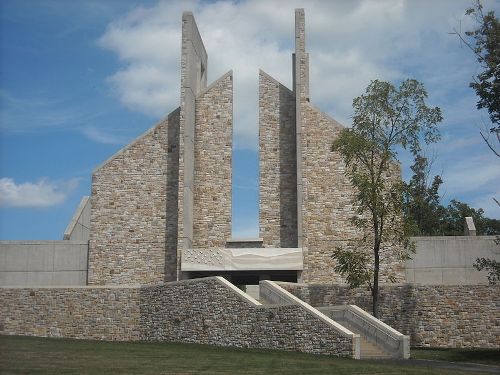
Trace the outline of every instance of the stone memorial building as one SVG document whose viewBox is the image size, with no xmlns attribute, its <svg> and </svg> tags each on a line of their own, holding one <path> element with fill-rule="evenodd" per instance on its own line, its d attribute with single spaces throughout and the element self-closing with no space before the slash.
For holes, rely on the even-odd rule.
<svg viewBox="0 0 500 375">
<path fill-rule="evenodd" d="M 233 78 L 231 70 L 207 87 L 208 57 L 192 13 L 184 13 L 182 21 L 181 85 L 181 105 L 146 133 L 120 151 L 94 171 L 92 182 L 88 283 L 93 284 L 153 283 L 220 274 L 240 284 L 257 284 L 260 279 L 311 282 L 340 281 L 333 271 L 331 251 L 337 242 L 349 239 L 356 231 L 348 220 L 352 215 L 352 190 L 344 173 L 343 163 L 339 155 L 330 151 L 331 143 L 343 128 L 340 124 L 313 106 L 309 99 L 309 56 L 306 52 L 304 10 L 297 10 L 295 26 L 295 52 L 293 56 L 293 88 L 289 89 L 264 72 L 259 71 L 259 216 L 260 238 L 243 240 L 231 239 L 231 187 L 233 107 Z M 403 264 L 393 262 L 389 266 L 397 269 L 401 281 L 404 276 Z"/>
<path fill-rule="evenodd" d="M 417 238 L 417 254 L 409 261 L 400 261 L 382 252 L 380 321 L 362 310 L 370 311 L 370 292 L 362 287 L 351 291 L 333 269 L 332 249 L 360 234 L 349 220 L 353 214 L 353 189 L 344 173 L 345 166 L 339 154 L 329 150 L 343 126 L 311 104 L 309 93 L 309 56 L 306 51 L 305 18 L 304 9 L 295 10 L 295 52 L 292 57 L 293 87 L 288 88 L 263 71 L 259 71 L 259 239 L 231 239 L 233 108 L 233 74 L 231 70 L 207 86 L 208 56 L 192 12 L 182 14 L 180 106 L 93 171 L 91 196 L 83 198 L 61 241 L 0 241 L 0 334 L 12 334 L 118 340 L 158 340 L 205 343 L 215 345 L 280 349 L 363 358 L 408 358 L 410 341 L 415 346 L 464 347 L 500 347 L 500 306 L 498 286 L 488 286 L 485 274 L 472 268 L 475 257 L 499 258 L 492 236 L 474 236 L 473 223 L 468 222 L 468 236 Z M 255 285 L 253 297 L 234 286 Z M 388 275 L 395 276 L 396 284 L 387 283 Z M 390 178 L 400 178 L 399 167 Z"/>
</svg>

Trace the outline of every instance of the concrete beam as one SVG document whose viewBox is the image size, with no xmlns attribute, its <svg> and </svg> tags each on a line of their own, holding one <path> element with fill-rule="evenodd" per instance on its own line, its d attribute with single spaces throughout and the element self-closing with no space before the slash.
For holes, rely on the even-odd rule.
<svg viewBox="0 0 500 375">
<path fill-rule="evenodd" d="M 181 265 L 181 271 L 238 271 L 261 270 L 303 270 L 302 248 L 226 248 L 224 249 L 190 249 L 184 250 Z"/>
</svg>

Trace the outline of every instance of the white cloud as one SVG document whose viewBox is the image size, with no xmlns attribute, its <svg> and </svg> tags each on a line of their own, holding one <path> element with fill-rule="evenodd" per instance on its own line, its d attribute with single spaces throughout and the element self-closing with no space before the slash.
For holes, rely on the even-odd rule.
<svg viewBox="0 0 500 375">
<path fill-rule="evenodd" d="M 480 190 L 489 186 L 500 186 L 500 169 L 497 163 L 486 163 L 480 158 L 475 158 L 469 161 L 463 161 L 454 166 L 448 168 L 448 169 L 444 174 L 444 189 L 453 191 L 456 194 L 462 194 Z"/>
<path fill-rule="evenodd" d="M 38 208 L 54 206 L 63 203 L 71 192 L 78 186 L 79 180 L 73 179 L 66 181 L 51 181 L 47 179 L 41 179 L 34 183 L 29 182 L 17 184 L 12 178 L 0 178 L 0 206 L 7 207 L 25 207 Z"/>
<path fill-rule="evenodd" d="M 477 208 L 483 208 L 485 217 L 494 218 L 500 218 L 500 206 L 492 199 L 495 198 L 500 201 L 500 189 L 495 189 L 491 193 L 482 195 L 472 200 L 470 206 Z"/>
<path fill-rule="evenodd" d="M 291 56 L 294 40 L 294 8 L 304 6 L 300 1 L 257 0 L 236 2 L 222 1 L 207 3 L 199 1 L 183 2 L 162 1 L 149 8 L 139 7 L 111 23 L 98 42 L 100 46 L 117 54 L 124 66 L 108 79 L 121 102 L 129 108 L 156 117 L 160 117 L 179 105 L 180 37 L 180 18 L 183 9 L 193 11 L 209 55 L 209 80 L 213 81 L 230 69 L 234 70 L 234 124 L 235 144 L 237 148 L 257 149 L 258 117 L 258 69 L 262 68 L 286 85 L 291 87 Z M 345 2 L 344 1 L 309 1 L 306 8 L 307 48 L 310 55 L 312 102 L 342 122 L 350 123 L 352 99 L 361 94 L 371 79 L 399 80 L 409 75 L 409 70 L 422 72 L 422 77 L 415 77 L 429 84 L 429 91 L 437 90 L 436 98 L 447 97 L 456 87 L 457 75 L 470 77 L 469 62 L 456 56 L 463 52 L 448 33 L 456 25 L 469 5 L 469 1 L 411 2 L 399 0 Z M 450 113 L 456 113 L 454 105 L 447 102 Z M 464 108 L 463 102 L 455 108 Z M 470 112 L 475 109 L 469 104 Z"/>
<path fill-rule="evenodd" d="M 114 144 L 121 145 L 126 144 L 129 139 L 128 137 L 123 136 L 112 133 L 93 127 L 81 128 L 82 133 L 89 139 L 99 143 L 106 144 Z"/>
<path fill-rule="evenodd" d="M 81 117 L 81 113 L 77 110 L 64 107 L 62 100 L 51 98 L 47 94 L 32 95 L 25 97 L 20 97 L 14 96 L 6 90 L 0 90 L 0 130 L 12 131 L 20 133 L 40 130 L 55 129 L 64 127 L 75 119 Z"/>
<path fill-rule="evenodd" d="M 483 208 L 485 212 L 485 216 L 493 218 L 500 218 L 500 207 L 496 204 L 492 198 L 500 199 L 500 171 L 497 158 L 490 152 L 485 154 L 472 155 L 469 157 L 463 156 L 462 160 L 451 162 L 443 172 L 443 178 L 444 182 L 441 190 L 442 196 L 447 200 L 454 198 L 467 203 L 476 208 Z M 473 147 L 486 147 L 483 145 L 477 145 Z M 467 155 L 467 152 L 460 151 L 461 154 Z"/>
</svg>

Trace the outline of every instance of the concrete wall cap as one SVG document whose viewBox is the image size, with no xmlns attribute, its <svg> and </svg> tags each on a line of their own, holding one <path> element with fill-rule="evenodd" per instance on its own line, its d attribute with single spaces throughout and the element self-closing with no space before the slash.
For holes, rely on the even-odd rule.
<svg viewBox="0 0 500 375">
<path fill-rule="evenodd" d="M 88 196 L 83 196 L 76 211 L 75 212 L 70 221 L 64 232 L 63 236 L 63 240 L 69 240 L 72 233 L 75 227 L 79 220 L 79 219 L 87 205 L 90 201 L 90 197 Z"/>
<path fill-rule="evenodd" d="M 59 245 L 63 246 L 72 245 L 88 245 L 88 241 L 74 240 L 0 240 L 0 247 L 3 245 Z"/>
</svg>

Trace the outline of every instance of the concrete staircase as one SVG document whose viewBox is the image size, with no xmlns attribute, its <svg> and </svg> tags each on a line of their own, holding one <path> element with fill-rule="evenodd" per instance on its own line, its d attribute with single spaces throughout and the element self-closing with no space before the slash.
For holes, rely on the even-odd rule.
<svg viewBox="0 0 500 375">
<path fill-rule="evenodd" d="M 318 307 L 317 309 L 352 332 L 360 335 L 360 359 L 366 359 L 399 358 L 404 359 L 410 357 L 410 340 L 409 336 L 404 335 L 355 305 L 340 305 L 338 306 L 328 306 Z"/>
<path fill-rule="evenodd" d="M 343 330 L 357 337 L 357 347 L 354 358 L 361 359 L 384 359 L 393 358 L 406 359 L 410 357 L 410 338 L 394 329 L 355 305 L 345 305 L 333 306 L 313 307 L 301 300 L 271 281 L 261 281 L 259 291 L 252 287 L 246 290 L 251 293 L 263 304 L 283 305 L 294 304 L 298 304 L 309 310 L 313 314 L 323 316 L 330 319 L 331 324 L 337 325 L 338 329 Z"/>
<path fill-rule="evenodd" d="M 347 323 L 346 321 L 337 321 L 342 325 L 347 328 L 351 331 L 360 335 L 360 359 L 388 359 L 393 357 L 384 350 L 381 347 L 370 341 L 371 340 L 358 329 L 352 325 Z"/>
</svg>

